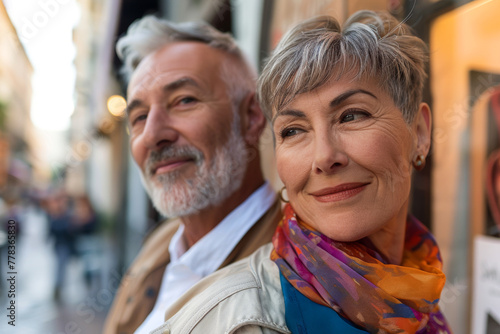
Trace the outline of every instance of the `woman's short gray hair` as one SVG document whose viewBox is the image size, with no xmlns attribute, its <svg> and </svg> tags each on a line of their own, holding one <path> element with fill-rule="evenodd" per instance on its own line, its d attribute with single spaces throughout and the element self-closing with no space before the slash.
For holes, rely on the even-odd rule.
<svg viewBox="0 0 500 334">
<path fill-rule="evenodd" d="M 148 15 L 134 22 L 129 28 L 126 35 L 120 38 L 116 45 L 116 51 L 123 64 L 121 72 L 126 82 L 128 82 L 136 68 L 145 57 L 171 43 L 192 41 L 206 44 L 216 49 L 222 50 L 235 61 L 222 61 L 221 76 L 228 86 L 229 92 L 233 99 L 240 100 L 249 92 L 255 91 L 256 72 L 250 64 L 235 41 L 230 34 L 221 32 L 205 22 L 192 22 L 174 23 L 154 16 Z"/>
<path fill-rule="evenodd" d="M 309 92 L 321 86 L 331 79 L 337 80 L 347 74 L 355 80 L 363 78 L 375 78 L 384 90 L 390 95 L 408 123 L 412 121 L 422 100 L 423 88 L 426 77 L 427 46 L 421 39 L 413 35 L 410 28 L 387 13 L 363 10 L 353 14 L 342 27 L 334 17 L 324 16 L 316 17 L 302 22 L 287 33 L 282 39 L 267 62 L 258 81 L 258 93 L 260 102 L 266 117 L 270 120 L 273 111 L 281 110 L 298 95 Z"/>
</svg>

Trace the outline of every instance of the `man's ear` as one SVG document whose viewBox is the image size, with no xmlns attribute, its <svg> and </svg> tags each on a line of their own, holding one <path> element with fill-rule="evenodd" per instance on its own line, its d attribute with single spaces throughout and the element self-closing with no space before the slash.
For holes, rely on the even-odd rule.
<svg viewBox="0 0 500 334">
<path fill-rule="evenodd" d="M 241 107 L 243 126 L 243 135 L 247 144 L 251 146 L 257 146 L 261 135 L 264 129 L 266 124 L 266 120 L 264 115 L 257 100 L 255 92 L 247 96 L 243 101 Z"/>
<path fill-rule="evenodd" d="M 428 153 L 430 148 L 431 143 L 432 121 L 432 115 L 429 107 L 427 103 L 421 103 L 418 111 L 414 121 L 414 126 L 416 137 L 416 150 L 417 154 L 422 154 L 426 157 Z"/>
</svg>

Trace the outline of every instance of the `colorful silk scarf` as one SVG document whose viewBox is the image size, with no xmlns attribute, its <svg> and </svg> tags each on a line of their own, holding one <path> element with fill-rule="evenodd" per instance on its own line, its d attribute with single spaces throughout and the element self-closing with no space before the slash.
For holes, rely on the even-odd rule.
<svg viewBox="0 0 500 334">
<path fill-rule="evenodd" d="M 442 263 L 437 245 L 432 235 L 416 218 L 410 216 L 407 221 L 403 260 L 401 265 L 388 264 L 379 253 L 368 247 L 366 242 L 336 242 L 298 221 L 292 207 L 288 203 L 284 211 L 284 218 L 280 223 L 273 238 L 274 250 L 270 258 L 278 264 L 281 273 L 295 288 L 312 301 L 331 308 L 361 328 L 371 333 L 452 333 L 439 309 L 438 301 L 445 282 L 445 275 L 441 272 Z"/>
</svg>

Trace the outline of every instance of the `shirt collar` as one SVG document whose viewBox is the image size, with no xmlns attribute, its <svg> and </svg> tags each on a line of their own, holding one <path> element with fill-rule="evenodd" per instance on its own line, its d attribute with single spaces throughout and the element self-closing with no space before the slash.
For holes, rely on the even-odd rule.
<svg viewBox="0 0 500 334">
<path fill-rule="evenodd" d="M 207 234 L 188 249 L 182 236 L 184 231 L 184 226 L 182 223 L 174 235 L 169 246 L 169 250 L 171 257 L 171 265 L 178 263 L 187 266 L 194 272 L 203 277 L 217 270 L 238 243 L 248 231 L 264 214 L 269 209 L 276 199 L 276 193 L 269 183 L 265 182 L 241 204 L 224 218 L 220 223 Z"/>
</svg>

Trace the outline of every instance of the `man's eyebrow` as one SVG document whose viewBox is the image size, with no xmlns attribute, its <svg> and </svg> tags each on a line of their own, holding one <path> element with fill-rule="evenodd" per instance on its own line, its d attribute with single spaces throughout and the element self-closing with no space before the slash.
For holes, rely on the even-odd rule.
<svg viewBox="0 0 500 334">
<path fill-rule="evenodd" d="M 307 116 L 302 111 L 291 109 L 286 109 L 281 111 L 280 111 L 275 114 L 271 121 L 271 125 L 272 123 L 273 125 L 277 117 L 282 116 L 294 116 L 300 118 L 304 118 Z"/>
<path fill-rule="evenodd" d="M 361 89 L 353 89 L 355 90 L 350 90 L 345 92 L 341 94 L 335 98 L 330 102 L 330 107 L 335 107 L 339 105 L 347 99 L 353 95 L 361 93 L 361 94 L 365 94 L 371 96 L 376 99 L 378 98 L 372 93 L 368 91 Z"/>
<path fill-rule="evenodd" d="M 201 86 L 193 79 L 189 77 L 183 77 L 181 78 L 176 80 L 172 82 L 167 84 L 163 87 L 163 91 L 167 93 L 170 93 L 184 86 L 192 86 L 198 88 Z M 126 109 L 126 113 L 130 116 L 131 111 L 136 108 L 145 105 L 143 101 L 138 99 L 134 99 L 127 105 Z"/>
<path fill-rule="evenodd" d="M 128 103 L 126 108 L 125 110 L 127 115 L 130 116 L 130 114 L 132 111 L 132 110 L 136 108 L 144 105 L 144 103 L 143 101 L 138 99 L 135 99 Z"/>
<path fill-rule="evenodd" d="M 181 78 L 176 80 L 170 83 L 166 84 L 162 89 L 166 92 L 170 92 L 175 90 L 184 86 L 193 86 L 200 89 L 200 85 L 193 79 L 189 77 L 183 77 Z"/>
</svg>

